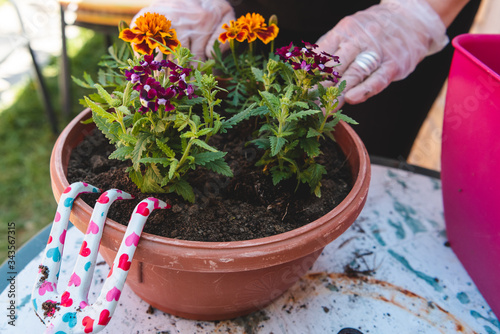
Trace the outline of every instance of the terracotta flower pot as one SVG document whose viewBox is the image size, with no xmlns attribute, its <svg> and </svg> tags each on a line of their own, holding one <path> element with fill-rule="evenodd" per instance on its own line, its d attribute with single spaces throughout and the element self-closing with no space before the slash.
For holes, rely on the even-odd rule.
<svg viewBox="0 0 500 334">
<path fill-rule="evenodd" d="M 177 240 L 144 233 L 134 256 L 127 283 L 138 296 L 159 310 L 182 317 L 200 320 L 218 320 L 234 318 L 265 307 L 289 288 L 310 268 L 326 245 L 338 237 L 355 221 L 366 201 L 371 173 L 368 155 L 363 144 L 351 127 L 341 122 L 336 129 L 335 135 L 338 143 L 348 158 L 354 180 L 353 188 L 346 198 L 334 209 L 319 219 L 295 230 L 269 237 L 246 241 L 224 242 L 204 242 Z M 90 110 L 85 110 L 66 127 L 57 140 L 51 156 L 51 176 L 53 192 L 57 200 L 69 184 L 66 175 L 71 150 L 94 128 L 93 124 L 85 125 L 80 122 L 90 117 Z M 108 264 L 112 264 L 126 227 L 108 218 L 104 229 L 100 252 Z M 93 209 L 81 199 L 76 199 L 70 219 L 80 231 L 85 232 Z"/>
</svg>

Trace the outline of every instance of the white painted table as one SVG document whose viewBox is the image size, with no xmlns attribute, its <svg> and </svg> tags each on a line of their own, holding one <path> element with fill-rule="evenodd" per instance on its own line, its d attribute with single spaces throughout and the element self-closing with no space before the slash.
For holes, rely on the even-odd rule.
<svg viewBox="0 0 500 334">
<path fill-rule="evenodd" d="M 248 316 L 229 321 L 205 322 L 186 320 L 155 310 L 153 314 L 147 313 L 149 305 L 141 300 L 126 286 L 115 314 L 103 333 L 343 333 L 500 333 L 500 324 L 451 249 L 447 246 L 442 204 L 440 180 L 429 176 L 372 164 L 372 181 L 366 206 L 353 226 L 338 239 L 327 246 L 315 265 L 299 282 L 267 308 Z M 16 327 L 9 325 L 7 306 L 10 301 L 4 277 L 0 277 L 3 291 L 0 295 L 0 333 L 41 333 L 45 328 L 35 314 L 30 299 L 30 294 L 40 258 L 41 248 L 31 255 L 32 260 L 16 274 Z M 74 227 L 67 233 L 59 286 L 66 286 L 84 236 Z M 89 298 L 91 302 L 97 297 L 109 269 L 100 256 Z M 1 274 L 6 276 L 5 265 Z"/>
</svg>

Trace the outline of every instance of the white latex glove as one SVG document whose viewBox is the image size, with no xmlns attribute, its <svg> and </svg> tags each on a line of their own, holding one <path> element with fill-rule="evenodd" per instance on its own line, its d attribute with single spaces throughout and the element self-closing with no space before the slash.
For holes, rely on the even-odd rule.
<svg viewBox="0 0 500 334">
<path fill-rule="evenodd" d="M 234 11 L 229 3 L 225 0 L 156 0 L 151 3 L 151 5 L 140 10 L 132 20 L 132 25 L 136 18 L 148 12 L 162 14 L 172 22 L 172 27 L 177 31 L 177 37 L 183 47 L 189 48 L 194 55 L 199 59 L 204 60 L 211 55 L 213 43 L 224 30 L 221 28 L 223 24 L 235 19 Z M 223 44 L 220 48 L 223 49 Z"/>
<path fill-rule="evenodd" d="M 448 43 L 445 26 L 438 15 L 425 0 L 382 0 L 381 3 L 342 19 L 335 27 L 318 40 L 319 49 L 338 56 L 341 64 L 337 69 L 347 84 L 344 96 L 346 102 L 352 104 L 360 103 L 384 90 L 391 82 L 403 79 L 411 73 L 422 59 L 428 55 L 438 52 Z M 355 62 L 356 56 L 365 51 L 375 52 L 378 56 L 379 66 L 370 74 Z"/>
</svg>

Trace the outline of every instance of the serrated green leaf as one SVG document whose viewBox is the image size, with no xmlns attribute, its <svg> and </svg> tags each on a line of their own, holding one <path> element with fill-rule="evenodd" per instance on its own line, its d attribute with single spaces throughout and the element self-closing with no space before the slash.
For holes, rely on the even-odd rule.
<svg viewBox="0 0 500 334">
<path fill-rule="evenodd" d="M 109 123 L 106 119 L 106 118 L 102 117 L 96 113 L 93 112 L 93 114 L 92 118 L 97 127 L 113 145 L 115 143 L 119 140 L 115 133 L 109 130 L 112 129 Z"/>
<path fill-rule="evenodd" d="M 162 192 L 164 192 L 165 191 L 161 188 L 160 184 L 162 181 L 163 177 L 156 163 L 149 163 L 148 166 L 152 172 L 151 176 L 152 176 L 153 179 L 157 186 L 163 190 Z"/>
<path fill-rule="evenodd" d="M 72 79 L 74 83 L 81 87 L 89 89 L 93 88 L 93 86 L 92 86 L 80 79 L 75 77 L 76 76 L 71 76 Z"/>
<path fill-rule="evenodd" d="M 100 96 L 111 106 L 115 107 L 121 104 L 121 101 L 118 99 L 114 99 L 101 85 L 96 83 L 94 86 L 97 90 Z"/>
<path fill-rule="evenodd" d="M 169 185 L 168 190 L 171 192 L 175 192 L 186 200 L 191 203 L 194 203 L 195 199 L 195 195 L 193 190 L 191 186 L 186 180 L 182 179 L 179 179 Z"/>
<path fill-rule="evenodd" d="M 127 107 L 123 106 L 120 106 L 115 109 L 120 112 L 124 115 L 129 115 L 131 114 L 129 109 Z"/>
<path fill-rule="evenodd" d="M 156 141 L 157 146 L 158 146 L 165 155 L 170 158 L 175 158 L 175 152 L 166 144 L 162 142 L 157 138 Z"/>
<path fill-rule="evenodd" d="M 345 89 L 346 85 L 346 80 L 344 80 L 338 85 L 339 93 L 340 93 Z"/>
<path fill-rule="evenodd" d="M 277 133 L 276 132 L 274 128 L 273 125 L 269 124 L 270 123 L 266 123 L 264 124 L 263 124 L 259 130 L 259 134 L 263 132 L 268 131 L 273 133 Z"/>
<path fill-rule="evenodd" d="M 84 72 L 83 75 L 84 78 L 87 83 L 92 87 L 94 87 L 95 83 L 90 75 L 86 72 Z"/>
<path fill-rule="evenodd" d="M 135 113 L 134 116 L 134 124 L 131 131 L 132 135 L 137 135 L 145 123 L 149 122 L 149 120 L 147 117 L 143 117 L 140 113 Z"/>
<path fill-rule="evenodd" d="M 260 82 L 264 82 L 264 81 L 263 77 L 264 73 L 261 69 L 253 67 L 251 69 L 254 76 L 256 80 L 256 81 Z"/>
<path fill-rule="evenodd" d="M 283 180 L 290 178 L 292 175 L 293 174 L 289 171 L 280 170 L 279 167 L 276 166 L 271 169 L 271 175 L 273 183 L 273 185 L 276 185 Z"/>
<path fill-rule="evenodd" d="M 204 136 L 212 132 L 213 129 L 211 128 L 208 128 L 204 129 L 200 130 L 202 131 L 198 131 L 197 136 L 199 137 Z"/>
<path fill-rule="evenodd" d="M 263 99 L 263 101 L 268 108 L 271 112 L 271 113 L 275 114 L 279 112 L 280 100 L 278 97 L 271 93 L 266 91 L 259 91 L 260 94 Z"/>
<path fill-rule="evenodd" d="M 164 122 L 161 120 L 159 120 L 156 124 L 153 130 L 155 133 L 160 134 L 164 133 L 166 129 L 166 127 L 165 122 Z"/>
<path fill-rule="evenodd" d="M 184 133 L 179 137 L 186 138 L 190 138 L 197 137 L 197 135 L 192 131 L 188 131 Z"/>
<path fill-rule="evenodd" d="M 309 106 L 307 102 L 300 101 L 296 101 L 294 104 L 295 106 L 299 108 L 304 109 L 308 108 Z"/>
<path fill-rule="evenodd" d="M 217 152 L 203 152 L 195 154 L 193 154 L 193 158 L 195 159 L 195 163 L 199 165 L 205 165 L 205 164 L 216 160 L 221 159 L 228 153 L 219 151 Z"/>
<path fill-rule="evenodd" d="M 131 155 L 133 150 L 133 147 L 127 146 L 123 146 L 118 148 L 115 151 L 109 155 L 108 159 L 115 159 L 119 160 L 124 161 L 130 158 Z"/>
<path fill-rule="evenodd" d="M 110 84 L 107 82 L 106 73 L 104 70 L 100 69 L 98 71 L 98 81 L 100 85 L 104 86 L 108 86 Z"/>
<path fill-rule="evenodd" d="M 170 165 L 170 166 L 168 174 L 168 177 L 171 181 L 174 178 L 178 164 L 179 161 L 177 159 L 173 159 Z"/>
<path fill-rule="evenodd" d="M 327 174 L 326 168 L 323 165 L 315 163 L 310 166 L 303 172 L 301 176 L 302 178 L 302 182 L 307 182 L 311 188 L 311 191 L 315 191 L 316 188 L 320 182 L 323 176 L 323 175 Z"/>
<path fill-rule="evenodd" d="M 270 136 L 269 139 L 270 144 L 271 148 L 271 156 L 276 156 L 281 150 L 286 143 L 287 141 L 285 138 L 281 137 Z"/>
<path fill-rule="evenodd" d="M 99 105 L 87 97 L 85 97 L 85 100 L 88 106 L 91 108 L 92 112 L 107 120 L 109 120 L 109 123 L 115 121 L 115 115 L 110 113 L 106 111 Z"/>
<path fill-rule="evenodd" d="M 350 117 L 346 115 L 343 114 L 342 115 L 340 111 L 338 111 L 336 117 L 346 122 L 346 123 L 353 124 L 359 124 L 359 123 Z"/>
<path fill-rule="evenodd" d="M 147 143 L 149 142 L 149 137 L 146 135 L 142 135 L 137 138 L 137 141 L 132 152 L 132 160 L 134 168 L 134 169 L 138 169 L 139 167 L 139 161 L 142 157 L 143 154 L 146 150 Z"/>
<path fill-rule="evenodd" d="M 143 180 L 143 176 L 140 170 L 136 170 L 131 167 L 128 169 L 129 173 L 129 177 L 133 183 L 134 182 L 137 185 L 139 189 L 142 189 Z"/>
<path fill-rule="evenodd" d="M 209 145 L 203 141 L 199 139 L 192 139 L 193 143 L 194 144 L 206 150 L 213 152 L 217 152 L 218 150 L 215 148 Z"/>
<path fill-rule="evenodd" d="M 309 110 L 304 110 L 297 112 L 292 113 L 289 115 L 287 120 L 290 121 L 294 121 L 303 118 L 307 116 L 316 114 L 320 112 L 321 112 L 321 110 L 307 109 Z"/>
<path fill-rule="evenodd" d="M 231 169 L 224 159 L 218 159 L 204 163 L 204 167 L 217 173 L 225 176 L 232 177 L 233 175 Z"/>
<path fill-rule="evenodd" d="M 119 137 L 121 142 L 128 144 L 131 146 L 135 146 L 137 143 L 138 138 L 132 135 L 128 134 L 124 134 L 122 133 Z"/>
<path fill-rule="evenodd" d="M 141 192 L 146 193 L 163 193 L 166 191 L 156 182 L 155 178 L 156 179 L 155 173 L 153 168 L 150 167 L 146 169 L 146 172 L 143 177 L 143 181 L 141 189 L 140 187 Z"/>
<path fill-rule="evenodd" d="M 309 157 L 316 157 L 321 154 L 320 145 L 319 141 L 314 138 L 304 138 L 306 139 L 301 139 L 299 143 L 301 148 L 304 150 Z"/>
<path fill-rule="evenodd" d="M 144 157 L 146 158 L 141 158 L 139 161 L 139 163 L 148 164 L 160 164 L 164 166 L 164 167 L 168 167 L 170 164 L 170 160 L 166 158 L 160 158 Z"/>
<path fill-rule="evenodd" d="M 259 148 L 265 150 L 269 149 L 271 147 L 269 139 L 265 138 L 257 138 L 259 139 L 251 140 L 250 142 Z"/>
<path fill-rule="evenodd" d="M 315 129 L 313 128 L 309 128 L 308 132 L 307 133 L 306 137 L 309 138 L 321 136 L 323 135 Z"/>
</svg>

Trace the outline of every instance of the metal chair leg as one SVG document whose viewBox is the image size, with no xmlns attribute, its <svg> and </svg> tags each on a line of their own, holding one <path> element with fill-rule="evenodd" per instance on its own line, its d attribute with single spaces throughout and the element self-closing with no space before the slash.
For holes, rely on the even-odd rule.
<svg viewBox="0 0 500 334">
<path fill-rule="evenodd" d="M 58 121 L 50 97 L 47 86 L 44 79 L 40 68 L 36 60 L 36 57 L 29 43 L 28 42 L 27 47 L 32 58 L 33 64 L 36 74 L 37 79 L 41 94 L 42 101 L 44 105 L 45 110 L 50 123 L 52 132 L 57 135 L 59 133 L 58 126 Z"/>
<path fill-rule="evenodd" d="M 62 112 L 65 119 L 69 119 L 71 115 L 71 90 L 70 69 L 70 65 L 68 56 L 67 51 L 67 44 L 65 31 L 66 25 L 64 15 L 64 9 L 62 5 L 60 5 L 61 29 L 62 50 L 61 51 L 61 64 L 60 85 L 62 97 Z"/>
</svg>

